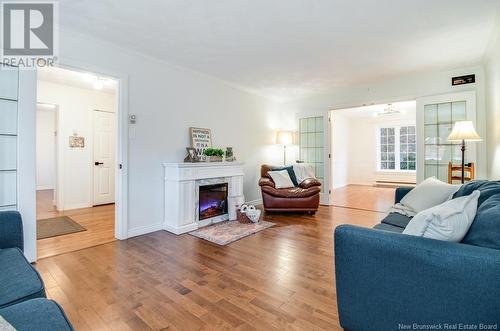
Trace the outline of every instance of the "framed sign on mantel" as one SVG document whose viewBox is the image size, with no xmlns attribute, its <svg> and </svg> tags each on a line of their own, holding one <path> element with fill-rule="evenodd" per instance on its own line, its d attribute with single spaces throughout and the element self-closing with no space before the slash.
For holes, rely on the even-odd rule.
<svg viewBox="0 0 500 331">
<path fill-rule="evenodd" d="M 203 153 L 207 147 L 208 148 L 212 147 L 211 129 L 190 127 L 189 131 L 191 142 L 191 147 L 196 149 L 198 157 L 203 158 Z"/>
</svg>

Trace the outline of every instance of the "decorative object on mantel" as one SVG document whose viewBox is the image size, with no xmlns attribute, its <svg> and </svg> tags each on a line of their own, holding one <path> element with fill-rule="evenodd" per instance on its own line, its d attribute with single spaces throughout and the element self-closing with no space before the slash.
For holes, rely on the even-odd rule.
<svg viewBox="0 0 500 331">
<path fill-rule="evenodd" d="M 238 195 L 240 196 L 236 196 L 228 197 L 228 216 L 230 221 L 237 220 L 238 216 L 237 212 L 244 203 L 245 199 L 243 195 Z"/>
<path fill-rule="evenodd" d="M 224 154 L 224 152 L 222 149 L 218 148 L 206 148 L 203 153 L 207 158 L 207 162 L 222 162 Z"/>
<path fill-rule="evenodd" d="M 225 157 L 225 161 L 228 162 L 232 162 L 236 161 L 236 159 L 233 154 L 233 148 L 231 147 L 226 147 Z"/>
<path fill-rule="evenodd" d="M 190 233 L 192 236 L 203 239 L 216 244 L 223 246 L 266 229 L 275 225 L 274 223 L 268 222 L 263 220 L 257 223 L 243 223 L 236 221 L 225 221 L 201 228 Z"/>
<path fill-rule="evenodd" d="M 258 223 L 260 220 L 261 211 L 257 209 L 256 208 L 254 205 L 250 205 L 244 204 L 240 207 L 240 211 L 242 215 L 243 213 L 248 219 L 254 223 Z"/>
<path fill-rule="evenodd" d="M 187 155 L 184 159 L 184 162 L 190 162 L 190 163 L 194 162 L 198 162 L 200 161 L 195 148 L 190 147 L 186 147 Z"/>
<path fill-rule="evenodd" d="M 191 143 L 191 147 L 195 149 L 199 159 L 203 158 L 204 152 L 207 148 L 212 148 L 212 138 L 210 129 L 190 127 L 189 131 Z"/>
<path fill-rule="evenodd" d="M 84 148 L 85 146 L 85 138 L 83 137 L 78 136 L 78 135 L 75 131 L 72 136 L 69 137 L 69 147 L 72 148 Z"/>
</svg>

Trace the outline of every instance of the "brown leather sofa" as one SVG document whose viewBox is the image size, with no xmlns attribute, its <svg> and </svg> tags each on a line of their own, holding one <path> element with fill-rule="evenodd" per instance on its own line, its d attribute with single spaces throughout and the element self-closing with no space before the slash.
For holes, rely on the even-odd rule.
<svg viewBox="0 0 500 331">
<path fill-rule="evenodd" d="M 273 180 L 268 174 L 268 173 L 273 167 L 269 165 L 261 165 L 261 177 L 259 181 L 259 185 L 261 189 L 264 207 L 265 211 L 301 212 L 308 212 L 313 215 L 319 207 L 321 184 L 318 180 L 311 178 L 306 179 L 299 184 L 299 187 L 276 189 Z"/>
</svg>

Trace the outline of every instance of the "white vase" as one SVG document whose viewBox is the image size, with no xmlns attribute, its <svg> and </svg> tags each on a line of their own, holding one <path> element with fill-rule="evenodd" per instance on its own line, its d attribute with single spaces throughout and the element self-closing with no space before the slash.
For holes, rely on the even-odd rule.
<svg viewBox="0 0 500 331">
<path fill-rule="evenodd" d="M 237 219 L 237 211 L 239 208 L 245 201 L 244 195 L 242 195 L 238 196 L 228 197 L 228 208 L 229 220 L 233 221 Z"/>
</svg>

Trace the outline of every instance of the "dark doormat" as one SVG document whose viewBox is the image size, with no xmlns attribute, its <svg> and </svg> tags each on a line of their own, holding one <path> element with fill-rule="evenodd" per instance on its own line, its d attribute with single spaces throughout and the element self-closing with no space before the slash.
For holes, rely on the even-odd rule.
<svg viewBox="0 0 500 331">
<path fill-rule="evenodd" d="M 41 239 L 53 237 L 77 232 L 86 231 L 86 229 L 73 220 L 67 216 L 61 216 L 59 217 L 37 220 L 37 239 Z"/>
</svg>

